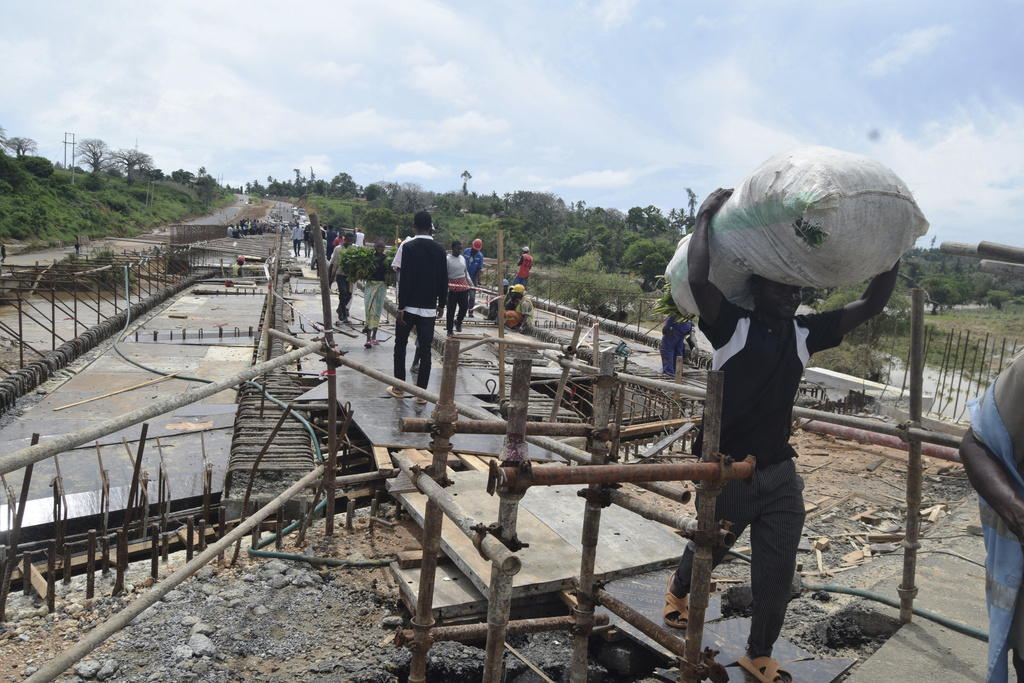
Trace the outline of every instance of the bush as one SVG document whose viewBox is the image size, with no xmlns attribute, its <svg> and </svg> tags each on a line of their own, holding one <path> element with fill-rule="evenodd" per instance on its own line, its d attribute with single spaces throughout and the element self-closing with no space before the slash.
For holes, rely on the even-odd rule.
<svg viewBox="0 0 1024 683">
<path fill-rule="evenodd" d="M 20 161 L 25 170 L 40 179 L 44 179 L 48 178 L 54 174 L 54 168 L 51 162 L 47 159 L 43 157 L 33 156 L 23 156 Z"/>
</svg>

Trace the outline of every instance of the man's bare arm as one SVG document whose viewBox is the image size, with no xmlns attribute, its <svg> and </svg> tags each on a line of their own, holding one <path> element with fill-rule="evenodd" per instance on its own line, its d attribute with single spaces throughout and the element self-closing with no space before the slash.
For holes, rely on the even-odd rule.
<svg viewBox="0 0 1024 683">
<path fill-rule="evenodd" d="M 1024 539 L 1024 500 L 1015 491 L 1006 472 L 992 451 L 976 437 L 972 429 L 968 429 L 960 445 L 960 452 L 964 467 L 969 480 L 975 489 L 1006 523 L 1010 530 L 1020 539 Z"/>
<path fill-rule="evenodd" d="M 855 328 L 883 311 L 891 295 L 898 277 L 900 263 L 898 260 L 891 270 L 876 276 L 872 279 L 861 298 L 843 307 L 838 330 L 839 335 L 845 335 Z"/>
<path fill-rule="evenodd" d="M 724 295 L 709 279 L 710 267 L 710 255 L 708 234 L 711 219 L 732 194 L 733 190 L 720 188 L 711 193 L 702 204 L 697 214 L 694 231 L 690 237 L 687 256 L 688 281 L 701 318 L 708 324 L 713 324 L 717 318 Z"/>
</svg>

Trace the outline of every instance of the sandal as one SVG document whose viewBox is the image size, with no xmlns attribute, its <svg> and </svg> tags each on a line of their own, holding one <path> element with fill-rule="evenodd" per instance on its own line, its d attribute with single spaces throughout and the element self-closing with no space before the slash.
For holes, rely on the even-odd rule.
<svg viewBox="0 0 1024 683">
<path fill-rule="evenodd" d="M 400 399 L 404 399 L 405 397 L 404 392 L 400 389 L 395 389 L 394 387 L 388 386 L 386 388 L 386 392 L 395 398 Z"/>
<path fill-rule="evenodd" d="M 686 629 L 688 621 L 688 595 L 680 598 L 673 594 L 670 589 L 674 573 L 670 575 L 668 584 L 666 591 L 665 604 L 663 610 L 663 622 L 670 627 L 680 629 Z"/>
<path fill-rule="evenodd" d="M 738 660 L 738 664 L 758 681 L 762 683 L 792 683 L 793 679 L 792 675 L 787 671 L 782 669 L 778 661 L 769 656 L 764 656 L 756 658 L 752 660 L 745 655 Z"/>
</svg>

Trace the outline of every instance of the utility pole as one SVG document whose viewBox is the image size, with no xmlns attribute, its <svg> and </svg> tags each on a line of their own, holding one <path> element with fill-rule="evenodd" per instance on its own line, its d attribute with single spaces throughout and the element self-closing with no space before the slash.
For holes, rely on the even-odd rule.
<svg viewBox="0 0 1024 683">
<path fill-rule="evenodd" d="M 66 173 L 68 168 L 67 161 L 67 147 L 69 143 L 72 148 L 72 158 L 71 167 L 72 185 L 74 185 L 75 147 L 75 134 L 71 133 L 65 132 L 64 145 L 64 168 Z M 70 135 L 70 142 L 68 138 Z"/>
</svg>

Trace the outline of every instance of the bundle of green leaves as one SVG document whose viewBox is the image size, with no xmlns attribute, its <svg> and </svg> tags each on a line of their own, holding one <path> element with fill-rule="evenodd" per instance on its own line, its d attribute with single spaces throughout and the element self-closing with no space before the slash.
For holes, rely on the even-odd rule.
<svg viewBox="0 0 1024 683">
<path fill-rule="evenodd" d="M 354 246 L 342 251 L 339 261 L 339 270 L 351 281 L 368 280 L 378 265 L 374 247 L 364 246 Z M 393 286 L 396 280 L 394 272 L 390 265 L 397 251 L 396 246 L 385 250 L 384 261 L 387 266 L 385 270 L 385 285 Z"/>
</svg>

